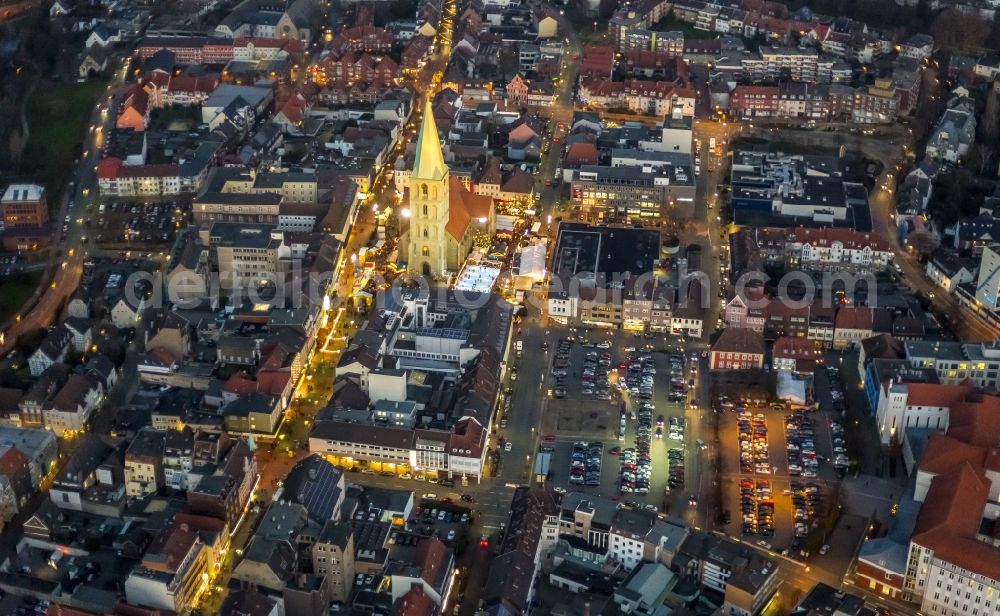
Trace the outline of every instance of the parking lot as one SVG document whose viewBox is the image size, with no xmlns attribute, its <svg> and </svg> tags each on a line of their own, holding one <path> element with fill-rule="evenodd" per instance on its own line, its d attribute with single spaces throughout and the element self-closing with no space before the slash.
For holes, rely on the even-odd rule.
<svg viewBox="0 0 1000 616">
<path fill-rule="evenodd" d="M 408 529 L 416 532 L 420 532 L 425 536 L 433 535 L 444 541 L 454 541 L 460 536 L 466 533 L 471 520 L 471 513 L 469 508 L 459 503 L 454 503 L 446 498 L 438 498 L 436 494 L 423 494 L 419 507 L 414 508 L 412 517 L 408 521 Z M 408 541 L 417 542 L 416 537 L 412 537 L 407 533 L 399 532 L 390 537 L 393 544 L 406 545 Z M 366 512 L 358 512 L 361 517 L 357 519 L 362 519 Z"/>
<path fill-rule="evenodd" d="M 104 295 L 117 301 L 117 297 L 120 292 L 135 274 L 143 272 L 149 273 L 155 271 L 156 264 L 148 260 L 137 258 L 89 258 L 84 264 L 81 286 L 104 290 Z M 148 286 L 150 282 L 135 278 L 136 284 Z"/>
<path fill-rule="evenodd" d="M 846 461 L 842 426 L 826 411 L 791 411 L 779 405 L 745 407 L 739 402 L 726 402 L 724 407 L 719 406 L 724 508 L 720 521 L 731 535 L 742 536 L 766 548 L 796 556 L 805 545 L 807 538 L 833 504 L 833 483 L 846 468 Z"/>
<path fill-rule="evenodd" d="M 84 221 L 87 235 L 96 243 L 133 248 L 139 252 L 154 248 L 158 251 L 170 246 L 174 241 L 176 229 L 186 222 L 185 206 L 176 202 L 143 203 L 139 202 L 124 201 L 99 205 Z"/>
<path fill-rule="evenodd" d="M 617 332 L 603 336 L 623 338 L 613 344 L 585 346 L 577 341 L 552 346 L 546 387 L 550 393 L 546 411 L 542 418 L 543 450 L 552 453 L 548 485 L 595 494 L 628 502 L 633 501 L 678 513 L 698 504 L 686 491 L 697 492 L 697 478 L 691 456 L 700 454 L 697 439 L 686 426 L 685 405 L 690 384 L 697 380 L 697 372 L 684 357 L 648 349 L 631 348 L 628 334 Z M 598 466 L 593 454 L 600 445 L 602 452 Z M 611 349 L 623 349 L 627 355 L 620 355 Z M 574 472 L 583 479 L 570 480 Z"/>
</svg>

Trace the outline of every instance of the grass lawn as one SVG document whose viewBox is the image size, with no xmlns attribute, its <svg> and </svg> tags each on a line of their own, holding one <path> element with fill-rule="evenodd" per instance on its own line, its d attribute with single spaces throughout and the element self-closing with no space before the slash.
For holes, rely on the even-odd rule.
<svg viewBox="0 0 1000 616">
<path fill-rule="evenodd" d="M 49 204 L 58 203 L 58 196 L 75 171 L 73 160 L 77 157 L 87 131 L 87 125 L 95 103 L 106 87 L 105 82 L 93 81 L 81 83 L 49 83 L 42 81 L 37 84 L 27 105 L 27 114 L 30 135 L 21 169 L 46 186 L 49 192 Z"/>
<path fill-rule="evenodd" d="M 17 313 L 39 285 L 42 275 L 42 271 L 31 272 L 18 274 L 4 278 L 0 283 L 0 322 L 3 322 Z"/>
</svg>

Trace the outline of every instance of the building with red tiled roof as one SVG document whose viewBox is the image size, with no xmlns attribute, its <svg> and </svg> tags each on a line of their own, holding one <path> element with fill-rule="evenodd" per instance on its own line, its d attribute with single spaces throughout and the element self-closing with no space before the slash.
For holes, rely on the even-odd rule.
<svg viewBox="0 0 1000 616">
<path fill-rule="evenodd" d="M 449 193 L 449 214 L 445 230 L 457 242 L 464 244 L 474 221 L 478 224 L 482 224 L 484 228 L 489 228 L 488 223 L 493 219 L 493 199 L 470 192 L 458 177 L 451 177 Z"/>
<path fill-rule="evenodd" d="M 579 91 L 580 101 L 594 109 L 623 110 L 659 116 L 666 116 L 679 109 L 683 116 L 693 117 L 696 92 L 692 87 L 680 86 L 670 81 L 643 81 L 637 80 L 613 81 L 604 78 L 592 77 L 581 80 Z"/>
<path fill-rule="evenodd" d="M 420 69 L 426 62 L 430 56 L 431 50 L 433 46 L 433 40 L 430 36 L 416 35 L 406 45 L 401 54 L 401 69 L 409 71 L 415 71 Z"/>
<path fill-rule="evenodd" d="M 751 329 L 728 327 L 722 333 L 713 345 L 710 354 L 710 369 L 715 370 L 740 370 L 759 369 L 763 368 L 766 349 L 763 335 Z"/>
<path fill-rule="evenodd" d="M 486 444 L 489 435 L 484 426 L 474 417 L 467 416 L 459 420 L 453 428 L 448 443 L 450 469 L 472 475 L 477 475 L 482 467 L 487 449 Z"/>
<path fill-rule="evenodd" d="M 867 272 L 884 270 L 892 264 L 893 254 L 886 240 L 877 234 L 845 228 L 811 228 L 799 227 L 789 233 L 785 243 L 786 260 L 796 259 L 802 269 L 821 271 L 845 270 Z"/>
<path fill-rule="evenodd" d="M 629 76 L 640 78 L 672 81 L 679 84 L 686 83 L 690 77 L 688 66 L 682 57 L 668 53 L 649 50 L 633 50 L 622 52 L 620 61 L 623 71 Z"/>
<path fill-rule="evenodd" d="M 389 557 L 390 561 L 385 574 L 391 578 L 392 597 L 394 604 L 408 594 L 413 587 L 418 587 L 440 609 L 450 592 L 453 579 L 451 572 L 454 561 L 452 550 L 436 537 L 428 537 L 422 539 L 415 549 L 405 551 L 401 549 L 390 551 Z"/>
<path fill-rule="evenodd" d="M 137 132 L 143 132 L 148 124 L 150 108 L 149 93 L 141 84 L 135 84 L 125 95 L 119 109 L 116 121 L 116 129 L 131 129 Z"/>
<path fill-rule="evenodd" d="M 811 339 L 803 338 L 779 337 L 774 343 L 772 351 L 772 365 L 775 370 L 785 370 L 807 374 L 812 374 L 817 363 L 817 359 L 823 356 L 817 349 L 816 345 Z"/>
<path fill-rule="evenodd" d="M 949 418 L 948 435 L 978 447 L 993 448 L 1000 446 L 1000 397 L 994 396 L 982 396 L 977 399 L 960 401 L 951 405 L 951 413 Z"/>
<path fill-rule="evenodd" d="M 138 165 L 125 165 L 120 159 L 109 157 L 99 163 L 97 173 L 98 185 L 102 196 L 117 196 L 122 197 L 175 195 L 186 189 L 200 189 L 200 183 L 195 176 L 181 176 L 181 165 L 174 163 Z"/>
<path fill-rule="evenodd" d="M 220 537 L 225 533 L 202 526 L 196 519 L 203 516 L 193 516 L 186 520 L 179 513 L 172 523 L 153 539 L 140 564 L 135 566 L 123 584 L 127 603 L 178 612 L 191 604 L 200 586 L 200 581 L 219 557 Z"/>
<path fill-rule="evenodd" d="M 776 86 L 762 86 L 741 84 L 736 86 L 730 94 L 730 110 L 733 115 L 743 117 L 767 117 L 776 115 L 778 110 L 780 89 Z"/>
<path fill-rule="evenodd" d="M 599 162 L 599 153 L 595 143 L 579 141 L 570 145 L 564 158 L 564 166 L 571 168 L 578 168 L 583 165 L 597 165 Z"/>
<path fill-rule="evenodd" d="M 765 317 L 765 312 L 770 300 L 767 296 L 763 286 L 748 287 L 737 293 L 727 302 L 724 308 L 724 322 L 727 327 L 747 328 L 752 329 L 760 333 L 764 333 Z"/>
<path fill-rule="evenodd" d="M 872 308 L 865 306 L 847 306 L 838 308 L 834 322 L 833 347 L 839 349 L 859 346 L 862 341 L 872 336 L 873 318 Z"/>
<path fill-rule="evenodd" d="M 29 457 L 16 446 L 10 446 L 0 457 L 0 518 L 4 524 L 20 511 L 20 507 L 26 503 L 28 498 L 34 491 L 32 479 L 29 467 Z"/>
<path fill-rule="evenodd" d="M 613 69 L 615 64 L 616 54 L 613 47 L 606 45 L 591 44 L 584 47 L 579 69 L 579 74 L 581 78 L 588 78 L 611 79 Z"/>
<path fill-rule="evenodd" d="M 372 53 L 376 52 L 385 53 L 392 50 L 393 42 L 393 36 L 387 29 L 370 26 L 357 26 L 342 31 L 334 36 L 328 46 L 329 50 L 335 55 L 340 55 L 348 51 Z"/>
<path fill-rule="evenodd" d="M 220 82 L 220 76 L 216 74 L 209 74 L 197 76 L 179 75 L 158 71 L 154 71 L 144 80 L 143 84 L 148 93 L 150 107 L 154 109 L 174 105 L 182 106 L 202 104 L 218 86 Z"/>
<path fill-rule="evenodd" d="M 974 604 L 990 610 L 1000 595 L 1000 529 L 1000 507 L 996 495 L 1000 489 L 1000 398 L 971 393 L 955 400 L 962 390 L 924 388 L 913 401 L 924 404 L 945 404 L 950 396 L 951 416 L 945 433 L 931 434 L 920 457 L 913 497 L 921 506 L 911 537 L 906 562 L 920 564 L 916 567 L 905 567 L 906 577 L 903 587 L 909 594 L 906 599 L 918 604 L 925 613 L 948 613 L 945 608 L 963 607 L 967 614 Z"/>
<path fill-rule="evenodd" d="M 414 586 L 394 603 L 389 616 L 434 616 L 438 613 L 439 608 L 430 597 L 424 593 L 421 586 Z"/>
<path fill-rule="evenodd" d="M 805 337 L 808 333 L 809 324 L 810 306 L 804 306 L 776 299 L 769 302 L 764 309 L 764 334 L 767 339 L 776 339 L 781 336 L 798 337 Z"/>
<path fill-rule="evenodd" d="M 930 480 L 935 476 L 949 473 L 960 465 L 969 464 L 972 468 L 982 470 L 985 465 L 987 450 L 943 433 L 935 433 L 930 435 L 920 460 L 917 491 L 918 495 L 929 488 Z"/>
<path fill-rule="evenodd" d="M 919 482 L 915 499 L 922 503 L 910 542 L 908 562 L 919 563 L 908 570 L 906 587 L 912 589 L 909 600 L 918 603 L 924 613 L 948 613 L 952 608 L 964 606 L 963 614 L 975 604 L 991 610 L 986 605 L 996 601 L 1000 590 L 1000 549 L 993 542 L 990 528 L 984 533 L 984 518 L 992 526 L 996 520 L 996 505 L 989 499 L 996 481 L 987 478 L 969 462 L 960 462 L 945 474 L 933 476 L 923 494 Z"/>
</svg>

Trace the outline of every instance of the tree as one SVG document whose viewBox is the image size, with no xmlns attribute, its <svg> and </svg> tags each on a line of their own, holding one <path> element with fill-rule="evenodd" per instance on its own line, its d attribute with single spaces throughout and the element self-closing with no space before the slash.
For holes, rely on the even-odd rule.
<svg viewBox="0 0 1000 616">
<path fill-rule="evenodd" d="M 955 9 L 948 9 L 939 14 L 935 19 L 931 27 L 931 31 L 935 39 L 935 45 L 939 47 L 952 48 L 962 51 L 975 51 L 981 47 L 991 32 L 991 25 L 977 14 L 968 14 Z"/>
<path fill-rule="evenodd" d="M 988 143 L 996 143 L 1000 137 L 1000 85 L 994 84 L 988 94 L 985 108 L 979 125 L 983 140 Z"/>
<path fill-rule="evenodd" d="M 498 60 L 499 71 L 504 78 L 509 79 L 518 72 L 519 66 L 519 59 L 517 55 L 511 51 L 501 51 Z"/>
</svg>

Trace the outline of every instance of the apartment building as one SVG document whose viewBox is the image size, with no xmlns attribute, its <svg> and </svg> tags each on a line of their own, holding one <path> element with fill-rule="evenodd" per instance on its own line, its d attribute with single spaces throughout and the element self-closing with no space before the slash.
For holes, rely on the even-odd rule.
<svg viewBox="0 0 1000 616">
<path fill-rule="evenodd" d="M 72 374 L 56 395 L 43 407 L 44 426 L 60 437 L 68 437 L 82 434 L 87 430 L 92 413 L 97 409 L 103 399 L 104 389 L 100 382 L 94 377 L 88 374 Z"/>
<path fill-rule="evenodd" d="M 644 560 L 647 537 L 657 521 L 656 516 L 644 510 L 623 509 L 618 511 L 614 517 L 609 533 L 608 555 L 616 562 L 626 569 L 631 570 Z"/>
<path fill-rule="evenodd" d="M 900 102 L 900 95 L 891 78 L 878 78 L 872 85 L 861 88 L 855 91 L 852 112 L 853 121 L 859 123 L 886 123 L 894 121 L 899 114 Z"/>
<path fill-rule="evenodd" d="M 579 92 L 580 101 L 595 109 L 614 110 L 618 109 L 664 117 L 671 114 L 673 110 L 679 108 L 685 116 L 693 117 L 696 92 L 692 87 L 680 86 L 670 81 L 643 81 L 639 80 L 613 81 L 601 78 L 592 78 L 581 81 Z"/>
<path fill-rule="evenodd" d="M 849 229 L 800 227 L 790 231 L 785 241 L 785 262 L 792 266 L 797 266 L 809 271 L 846 271 L 861 273 L 883 271 L 892 264 L 893 254 L 885 240 L 876 234 Z"/>
<path fill-rule="evenodd" d="M 742 328 L 751 329 L 763 334 L 765 322 L 765 307 L 771 302 L 764 292 L 764 287 L 747 287 L 740 293 L 736 293 L 724 306 L 724 323 L 727 328 Z"/>
<path fill-rule="evenodd" d="M 214 153 L 214 145 L 209 147 L 197 150 L 191 158 L 180 164 L 173 163 L 128 165 L 121 158 L 109 157 L 102 159 L 98 165 L 96 174 L 99 189 L 102 196 L 115 197 L 159 197 L 176 195 L 182 193 L 194 193 L 200 190 L 208 173 L 210 158 Z"/>
<path fill-rule="evenodd" d="M 747 85 L 739 84 L 731 91 L 729 109 L 735 115 L 743 117 L 767 117 L 776 116 L 779 111 L 779 105 L 780 89 L 776 86 L 767 86 Z"/>
<path fill-rule="evenodd" d="M 924 272 L 928 277 L 949 294 L 954 292 L 958 286 L 974 282 L 978 275 L 978 265 L 974 260 L 960 257 L 957 252 L 946 248 L 938 248 L 932 254 L 925 267 Z"/>
<path fill-rule="evenodd" d="M 138 565 L 133 568 L 124 582 L 125 600 L 132 605 L 178 613 L 189 607 L 199 592 L 212 566 L 218 563 L 218 555 L 225 540 L 224 523 L 210 518 L 178 514 L 172 524 L 156 536 Z"/>
<path fill-rule="evenodd" d="M 969 98 L 960 98 L 949 103 L 949 107 L 940 117 L 929 138 L 926 148 L 927 155 L 930 159 L 955 163 L 961 160 L 968 152 L 975 140 L 977 123 L 974 103 Z"/>
<path fill-rule="evenodd" d="M 355 549 L 353 528 L 349 521 L 331 521 L 326 523 L 311 549 L 313 571 L 318 575 L 326 577 L 329 584 L 331 601 L 347 602 L 355 576 Z"/>
<path fill-rule="evenodd" d="M 752 63 L 744 64 L 744 77 L 752 81 L 775 80 L 788 80 L 800 82 L 815 83 L 818 79 L 818 70 L 819 54 L 815 50 L 796 47 L 774 46 L 761 47 L 760 53 L 761 63 Z"/>
<path fill-rule="evenodd" d="M 772 353 L 772 366 L 775 371 L 788 371 L 808 375 L 812 375 L 817 364 L 817 359 L 821 359 L 821 354 L 817 351 L 815 343 L 810 339 L 781 337 L 774 342 Z"/>
<path fill-rule="evenodd" d="M 163 467 L 163 461 L 165 433 L 146 427 L 138 432 L 126 450 L 124 470 L 126 493 L 130 498 L 140 498 L 155 493 L 165 485 Z"/>
<path fill-rule="evenodd" d="M 828 87 L 809 83 L 795 82 L 786 82 L 781 85 L 778 99 L 777 116 L 786 118 L 819 119 L 826 119 L 830 117 L 831 106 L 828 97 Z"/>
<path fill-rule="evenodd" d="M 205 64 L 224 64 L 233 59 L 233 41 L 224 39 L 203 37 L 159 36 L 151 35 L 143 38 L 138 47 L 139 57 L 143 60 L 147 60 L 160 51 L 165 49 L 173 53 L 177 64 L 183 66 Z"/>
</svg>

